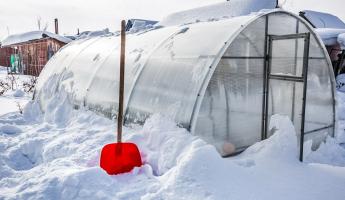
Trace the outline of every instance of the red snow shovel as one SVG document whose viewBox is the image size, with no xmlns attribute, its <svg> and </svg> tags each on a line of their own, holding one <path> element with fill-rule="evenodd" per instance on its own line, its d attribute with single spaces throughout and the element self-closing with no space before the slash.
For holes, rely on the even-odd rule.
<svg viewBox="0 0 345 200">
<path fill-rule="evenodd" d="M 103 147 L 101 154 L 100 161 L 100 167 L 104 169 L 109 175 L 112 175 L 129 172 L 135 167 L 139 167 L 142 165 L 141 156 L 139 151 L 136 145 L 132 143 L 121 143 L 122 137 L 123 111 L 124 86 L 124 81 L 125 59 L 125 27 L 126 23 L 124 19 L 121 23 L 121 45 L 120 68 L 120 78 L 119 97 L 119 101 L 117 131 L 117 143 L 112 143 L 107 145 Z"/>
</svg>

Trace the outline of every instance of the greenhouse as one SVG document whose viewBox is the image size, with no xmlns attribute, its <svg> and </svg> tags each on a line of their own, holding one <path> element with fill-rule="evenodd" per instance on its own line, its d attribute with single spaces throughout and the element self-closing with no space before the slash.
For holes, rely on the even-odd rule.
<svg viewBox="0 0 345 200">
<path fill-rule="evenodd" d="M 294 124 L 299 140 L 302 160 L 303 145 L 308 142 L 315 150 L 328 134 L 334 136 L 335 120 L 334 74 L 328 55 L 322 43 L 311 27 L 301 18 L 283 10 L 273 10 L 254 14 L 213 21 L 162 27 L 157 26 L 148 30 L 127 35 L 125 86 L 125 103 L 126 123 L 143 123 L 151 114 L 158 113 L 172 117 L 176 122 L 216 147 L 222 156 L 233 155 L 242 151 L 249 146 L 274 134 L 275 128 L 269 126 L 271 116 L 278 114 L 288 116 Z M 120 40 L 118 36 L 93 37 L 75 41 L 62 48 L 48 63 L 40 76 L 36 90 L 36 96 L 40 101 L 40 105 L 43 111 L 47 106 L 48 99 L 55 98 L 62 90 L 66 91 L 75 108 L 84 107 L 112 118 L 116 117 L 118 96 Z"/>
</svg>

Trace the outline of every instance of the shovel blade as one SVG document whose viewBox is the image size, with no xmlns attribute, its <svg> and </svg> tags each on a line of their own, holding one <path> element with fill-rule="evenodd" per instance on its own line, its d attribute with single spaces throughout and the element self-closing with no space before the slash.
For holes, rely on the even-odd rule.
<svg viewBox="0 0 345 200">
<path fill-rule="evenodd" d="M 114 175 L 122 173 L 130 172 L 134 167 L 140 167 L 142 164 L 140 153 L 136 145 L 132 143 L 112 143 L 105 146 L 104 146 L 101 152 L 100 163 L 100 167 L 106 171 L 109 175 Z"/>
</svg>

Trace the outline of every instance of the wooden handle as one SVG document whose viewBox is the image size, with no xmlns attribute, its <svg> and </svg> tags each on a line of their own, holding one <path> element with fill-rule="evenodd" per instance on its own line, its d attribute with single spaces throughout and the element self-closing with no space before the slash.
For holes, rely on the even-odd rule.
<svg viewBox="0 0 345 200">
<path fill-rule="evenodd" d="M 120 143 L 122 142 L 122 135 L 123 115 L 123 110 L 124 90 L 124 85 L 125 65 L 125 49 L 126 35 L 125 30 L 126 22 L 127 21 L 123 20 L 121 22 L 121 41 L 120 60 L 120 75 L 119 94 L 119 106 L 118 110 L 117 137 L 117 142 Z"/>
</svg>

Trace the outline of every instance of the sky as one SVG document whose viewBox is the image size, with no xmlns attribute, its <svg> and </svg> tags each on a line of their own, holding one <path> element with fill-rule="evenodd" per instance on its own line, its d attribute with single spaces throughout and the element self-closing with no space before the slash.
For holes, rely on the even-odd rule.
<svg viewBox="0 0 345 200">
<path fill-rule="evenodd" d="M 41 27 L 48 25 L 47 31 L 54 32 L 54 18 L 59 18 L 59 30 L 60 34 L 76 34 L 79 27 L 80 31 L 91 30 L 100 30 L 108 27 L 111 31 L 118 30 L 121 19 L 140 18 L 156 20 L 160 20 L 169 13 L 201 6 L 226 1 L 224 0 L 54 0 L 0 0 L 0 41 L 10 34 L 15 34 L 34 30 L 38 30 L 37 19 L 41 17 Z M 282 3 L 285 2 L 284 7 L 293 11 L 297 11 L 305 9 L 309 9 L 321 11 L 330 12 L 345 20 L 345 14 L 344 10 L 345 0 L 281 0 Z"/>
</svg>

